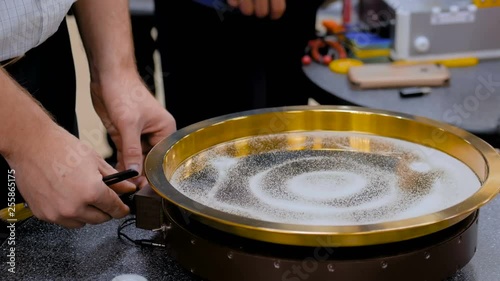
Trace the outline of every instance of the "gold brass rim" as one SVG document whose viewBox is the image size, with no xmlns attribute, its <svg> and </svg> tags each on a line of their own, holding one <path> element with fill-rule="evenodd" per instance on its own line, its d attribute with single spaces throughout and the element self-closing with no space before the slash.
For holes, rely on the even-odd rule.
<svg viewBox="0 0 500 281">
<path fill-rule="evenodd" d="M 218 117 L 194 124 L 178 131 L 158 143 L 148 154 L 145 161 L 145 174 L 152 188 L 164 199 L 188 212 L 192 217 L 214 228 L 244 237 L 267 242 L 290 245 L 329 247 L 374 245 L 401 241 L 423 236 L 446 228 L 462 220 L 495 197 L 500 189 L 500 175 L 491 171 L 500 171 L 500 158 L 495 149 L 483 140 L 464 130 L 448 124 L 422 117 L 387 111 L 350 106 L 294 106 L 247 111 Z M 230 214 L 203 205 L 183 195 L 169 183 L 169 179 L 183 161 L 201 151 L 214 145 L 232 140 L 251 136 L 285 132 L 329 130 L 366 133 L 409 141 L 440 150 L 462 161 L 475 172 L 482 184 L 481 188 L 473 195 L 455 206 L 430 214 L 403 220 L 372 224 L 351 226 L 318 226 L 283 224 L 257 220 Z"/>
</svg>

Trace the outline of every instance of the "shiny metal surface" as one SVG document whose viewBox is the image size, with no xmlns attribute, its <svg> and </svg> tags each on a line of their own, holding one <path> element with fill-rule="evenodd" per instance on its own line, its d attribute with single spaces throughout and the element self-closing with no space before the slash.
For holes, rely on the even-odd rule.
<svg viewBox="0 0 500 281">
<path fill-rule="evenodd" d="M 386 111 L 352 107 L 322 106 L 304 106 L 298 107 L 264 109 L 223 116 L 198 123 L 178 131 L 155 146 L 147 156 L 145 164 L 145 173 L 153 189 L 163 198 L 185 210 L 194 218 L 217 229 L 248 238 L 280 244 L 311 246 L 353 246 L 370 245 L 401 241 L 429 234 L 448 227 L 460 221 L 495 197 L 500 187 L 500 175 L 489 171 L 500 171 L 500 158 L 494 149 L 484 141 L 465 131 L 456 127 L 426 118 Z M 169 181 L 175 171 L 183 162 L 199 152 L 218 144 L 238 139 L 284 132 L 316 131 L 327 130 L 347 132 L 359 132 L 403 140 L 437 149 L 462 161 L 475 173 L 482 183 L 482 187 L 475 194 L 459 204 L 431 214 L 403 220 L 372 224 L 349 226 L 315 226 L 275 223 L 229 214 L 203 205 L 185 196 L 172 186 Z M 234 151 L 234 156 L 242 156 L 259 152 L 249 146 L 242 146 Z"/>
</svg>

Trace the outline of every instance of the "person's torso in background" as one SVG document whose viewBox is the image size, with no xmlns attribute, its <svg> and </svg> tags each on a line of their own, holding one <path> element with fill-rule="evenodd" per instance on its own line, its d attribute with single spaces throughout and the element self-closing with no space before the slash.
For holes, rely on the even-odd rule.
<svg viewBox="0 0 500 281">
<path fill-rule="evenodd" d="M 0 3 L 0 61 L 6 60 L 23 55 L 29 50 L 41 44 L 56 32 L 75 0 L 12 0 L 2 0 Z"/>
<path fill-rule="evenodd" d="M 131 15 L 135 16 L 146 15 L 150 15 L 154 14 L 155 7 L 154 0 L 129 0 L 129 7 Z M 227 0 L 190 0 L 197 3 L 202 5 L 216 9 L 224 9 L 227 4 Z M 170 0 L 164 0 L 167 1 L 172 1 Z M 187 1 L 189 0 L 184 0 Z"/>
<path fill-rule="evenodd" d="M 154 6 L 155 8 L 154 0 L 129 0 L 129 6 L 131 15 L 137 16 L 144 15 L 153 15 L 154 13 Z M 164 1 L 168 1 L 170 0 L 166 0 Z"/>
<path fill-rule="evenodd" d="M 192 0 L 192 1 L 217 10 L 230 11 L 235 9 L 233 8 L 228 5 L 226 0 Z"/>
</svg>

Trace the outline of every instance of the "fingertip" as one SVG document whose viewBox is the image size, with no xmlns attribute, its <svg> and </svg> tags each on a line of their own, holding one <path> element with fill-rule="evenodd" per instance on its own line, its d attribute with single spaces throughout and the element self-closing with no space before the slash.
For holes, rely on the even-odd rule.
<svg viewBox="0 0 500 281">
<path fill-rule="evenodd" d="M 266 0 L 258 0 L 256 1 L 255 2 L 255 13 L 256 17 L 261 18 L 263 18 L 269 15 L 269 2 Z"/>
<path fill-rule="evenodd" d="M 62 221 L 58 221 L 54 222 L 54 223 L 61 225 L 66 228 L 71 229 L 76 229 L 83 228 L 86 224 L 85 222 L 74 220 L 66 220 Z"/>
<path fill-rule="evenodd" d="M 239 1 L 237 0 L 227 0 L 227 3 L 234 8 L 235 8 L 239 5 Z"/>
<path fill-rule="evenodd" d="M 136 177 L 130 180 L 132 184 L 133 183 L 136 187 L 136 188 L 140 189 L 142 187 L 143 179 L 144 177 L 142 176 L 138 176 L 140 177 Z"/>
<path fill-rule="evenodd" d="M 271 19 L 276 20 L 280 18 L 284 15 L 286 8 L 286 2 L 283 0 L 275 0 L 271 2 L 272 9 L 271 7 Z"/>
<path fill-rule="evenodd" d="M 140 189 L 141 189 L 147 186 L 149 183 L 146 177 L 140 177 L 137 185 L 139 188 Z"/>
<path fill-rule="evenodd" d="M 284 14 L 284 10 L 282 11 L 273 11 L 271 15 L 271 19 L 276 20 L 280 19 L 283 15 Z"/>
<path fill-rule="evenodd" d="M 267 16 L 268 14 L 267 10 L 266 12 L 260 11 L 256 11 L 255 15 L 257 16 L 255 17 L 262 18 L 263 18 Z"/>
<path fill-rule="evenodd" d="M 111 217 L 116 219 L 118 218 L 122 218 L 130 214 L 130 209 L 112 189 L 107 188 L 107 193 L 100 198 L 99 202 L 95 202 L 94 206 Z"/>
<path fill-rule="evenodd" d="M 127 165 L 127 169 L 136 171 L 137 172 L 140 174 L 141 174 L 141 169 L 142 171 L 140 164 L 134 163 L 129 164 Z"/>
<path fill-rule="evenodd" d="M 125 217 L 129 215 L 130 213 L 130 207 L 125 204 L 121 204 L 124 206 L 122 211 L 117 213 L 117 215 L 115 216 L 113 216 L 113 218 L 118 219 L 120 219 Z"/>
<path fill-rule="evenodd" d="M 73 224 L 64 226 L 69 229 L 78 229 L 82 228 L 87 224 L 83 223 L 78 223 L 80 224 Z"/>
<path fill-rule="evenodd" d="M 109 213 L 108 213 L 112 218 L 116 219 L 120 219 L 125 217 L 130 214 L 130 207 L 128 206 L 120 200 L 118 200 L 118 205 L 115 210 L 114 210 Z"/>
<path fill-rule="evenodd" d="M 254 14 L 254 10 L 255 10 L 254 4 L 252 0 L 244 0 L 239 4 L 241 13 L 247 16 L 250 16 Z"/>
</svg>

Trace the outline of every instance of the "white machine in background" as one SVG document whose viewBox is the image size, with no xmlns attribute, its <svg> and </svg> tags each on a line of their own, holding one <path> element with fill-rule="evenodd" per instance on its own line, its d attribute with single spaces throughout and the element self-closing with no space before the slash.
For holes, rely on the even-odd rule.
<svg viewBox="0 0 500 281">
<path fill-rule="evenodd" d="M 428 60 L 473 57 L 481 59 L 500 58 L 500 19 L 500 1 L 491 0 L 360 0 L 359 15 L 361 22 L 375 32 L 392 39 L 391 58 L 395 60 Z"/>
</svg>

